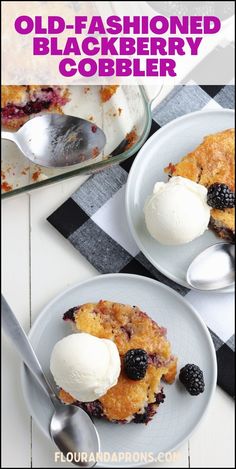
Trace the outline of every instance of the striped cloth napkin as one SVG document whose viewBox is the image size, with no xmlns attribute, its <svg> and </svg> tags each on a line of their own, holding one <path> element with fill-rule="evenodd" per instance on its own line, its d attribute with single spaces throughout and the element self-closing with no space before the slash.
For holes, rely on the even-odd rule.
<svg viewBox="0 0 236 469">
<path fill-rule="evenodd" d="M 209 328 L 215 347 L 218 364 L 218 383 L 229 395 L 234 396 L 234 293 L 209 293 L 195 292 L 173 282 L 155 269 L 139 250 L 131 236 L 125 216 L 124 201 L 125 188 L 128 174 L 135 156 L 118 165 L 114 166 L 97 173 L 89 178 L 68 200 L 49 216 L 48 220 L 101 274 L 115 272 L 133 273 L 153 278 L 168 285 L 177 291 L 189 301 L 197 310 Z M 201 109 L 234 108 L 234 89 L 233 85 L 223 86 L 207 86 L 189 85 L 175 87 L 171 93 L 153 110 L 153 120 L 150 135 L 170 121 L 181 115 Z"/>
</svg>

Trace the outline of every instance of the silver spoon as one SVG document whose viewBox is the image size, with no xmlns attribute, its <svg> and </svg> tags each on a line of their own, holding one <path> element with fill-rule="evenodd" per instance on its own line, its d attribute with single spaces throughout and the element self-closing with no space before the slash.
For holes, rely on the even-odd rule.
<svg viewBox="0 0 236 469">
<path fill-rule="evenodd" d="M 233 285 L 235 281 L 235 269 L 234 265 L 235 259 L 235 245 L 228 243 L 219 243 L 207 248 L 194 259 L 188 268 L 186 278 L 190 286 L 196 289 L 203 290 L 216 290 Z"/>
<path fill-rule="evenodd" d="M 2 131 L 2 138 L 13 141 L 27 158 L 35 164 L 47 167 L 64 167 L 77 164 L 95 158 L 100 154 L 106 142 L 106 138 L 104 132 L 92 122 L 79 118 L 65 115 L 55 114 L 45 114 L 33 118 L 28 121 L 16 132 Z"/>
<path fill-rule="evenodd" d="M 100 442 L 98 433 L 92 421 L 85 411 L 76 406 L 62 404 L 54 392 L 45 376 L 35 353 L 25 333 L 4 297 L 2 296 L 1 300 L 2 318 L 2 327 L 4 332 L 12 339 L 13 343 L 24 362 L 31 371 L 50 398 L 55 408 L 50 424 L 50 434 L 53 440 L 61 452 L 66 456 L 68 452 L 77 457 L 72 462 L 79 467 L 95 467 L 96 454 L 100 449 Z M 78 461 L 80 452 L 88 455 L 87 461 Z"/>
</svg>

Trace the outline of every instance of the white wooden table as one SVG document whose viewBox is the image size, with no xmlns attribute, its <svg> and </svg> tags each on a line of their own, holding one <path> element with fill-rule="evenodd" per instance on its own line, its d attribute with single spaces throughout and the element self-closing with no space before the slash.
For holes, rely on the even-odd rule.
<svg viewBox="0 0 236 469">
<path fill-rule="evenodd" d="M 95 270 L 56 230 L 51 227 L 45 218 L 55 209 L 72 193 L 85 178 L 80 176 L 76 178 L 3 201 L 2 206 L 3 215 L 2 220 L 2 268 L 3 280 L 2 287 L 4 295 L 10 303 L 22 325 L 27 332 L 40 312 L 43 306 L 57 294 L 72 284 L 89 278 L 97 274 Z M 3 417 L 3 441 L 2 448 L 3 452 L 2 467 L 14 467 L 18 468 L 27 467 L 39 468 L 48 467 L 71 467 L 70 465 L 54 463 L 54 447 L 40 432 L 28 414 L 23 398 L 20 383 L 20 360 L 8 341 L 3 336 L 3 357 L 2 361 L 3 379 L 3 401 L 2 405 Z M 218 387 L 207 415 L 191 438 L 179 449 L 179 457 L 176 463 L 167 464 L 161 464 L 157 467 L 216 467 L 234 467 L 234 402 Z"/>
</svg>

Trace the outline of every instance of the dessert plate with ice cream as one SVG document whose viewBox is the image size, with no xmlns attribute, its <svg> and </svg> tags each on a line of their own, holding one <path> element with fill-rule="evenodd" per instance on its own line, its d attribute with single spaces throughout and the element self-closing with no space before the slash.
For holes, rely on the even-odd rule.
<svg viewBox="0 0 236 469">
<path fill-rule="evenodd" d="M 186 278 L 187 269 L 194 258 L 208 247 L 219 242 L 234 242 L 234 132 L 234 111 L 225 109 L 194 112 L 176 119 L 161 128 L 146 142 L 136 157 L 129 174 L 126 192 L 126 209 L 128 221 L 132 234 L 138 246 L 143 253 L 156 268 L 169 278 L 185 287 L 189 287 Z M 215 291 L 222 292 L 233 291 L 234 286 Z"/>
<path fill-rule="evenodd" d="M 108 455 L 106 460 L 100 461 L 99 467 L 143 467 L 152 461 L 142 459 L 144 454 L 157 458 L 160 453 L 171 451 L 188 438 L 206 412 L 216 385 L 216 361 L 214 347 L 207 328 L 193 308 L 174 290 L 154 280 L 131 274 L 109 274 L 97 277 L 71 287 L 51 301 L 40 314 L 30 331 L 29 338 L 47 377 L 63 402 L 81 407 L 91 416 L 99 433 L 101 455 Z M 45 435 L 49 438 L 49 423 L 53 408 L 48 397 L 23 366 L 22 379 L 23 391 L 27 405 L 32 416 Z M 136 460 L 115 459 L 125 454 L 136 454 Z"/>
</svg>

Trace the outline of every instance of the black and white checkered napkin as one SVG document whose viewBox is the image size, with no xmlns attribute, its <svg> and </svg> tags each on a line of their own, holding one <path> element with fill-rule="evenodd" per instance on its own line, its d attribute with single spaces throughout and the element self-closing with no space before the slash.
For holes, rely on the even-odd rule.
<svg viewBox="0 0 236 469">
<path fill-rule="evenodd" d="M 218 363 L 218 384 L 233 397 L 234 395 L 234 298 L 233 294 L 202 293 L 191 291 L 186 288 L 175 283 L 167 278 L 156 269 L 150 263 L 139 250 L 129 231 L 125 213 L 124 203 L 126 180 L 135 155 L 118 166 L 114 166 L 97 173 L 89 178 L 65 203 L 49 216 L 48 220 L 63 236 L 69 240 L 78 251 L 102 274 L 114 272 L 133 273 L 150 277 L 168 285 L 187 298 L 190 303 L 195 306 L 210 330 L 215 347 Z M 204 108 L 214 109 L 219 107 L 232 108 L 234 104 L 234 87 L 230 85 L 222 87 L 218 86 L 213 87 L 192 85 L 175 87 L 171 93 L 154 109 L 151 134 L 173 119 L 181 115 Z"/>
</svg>

